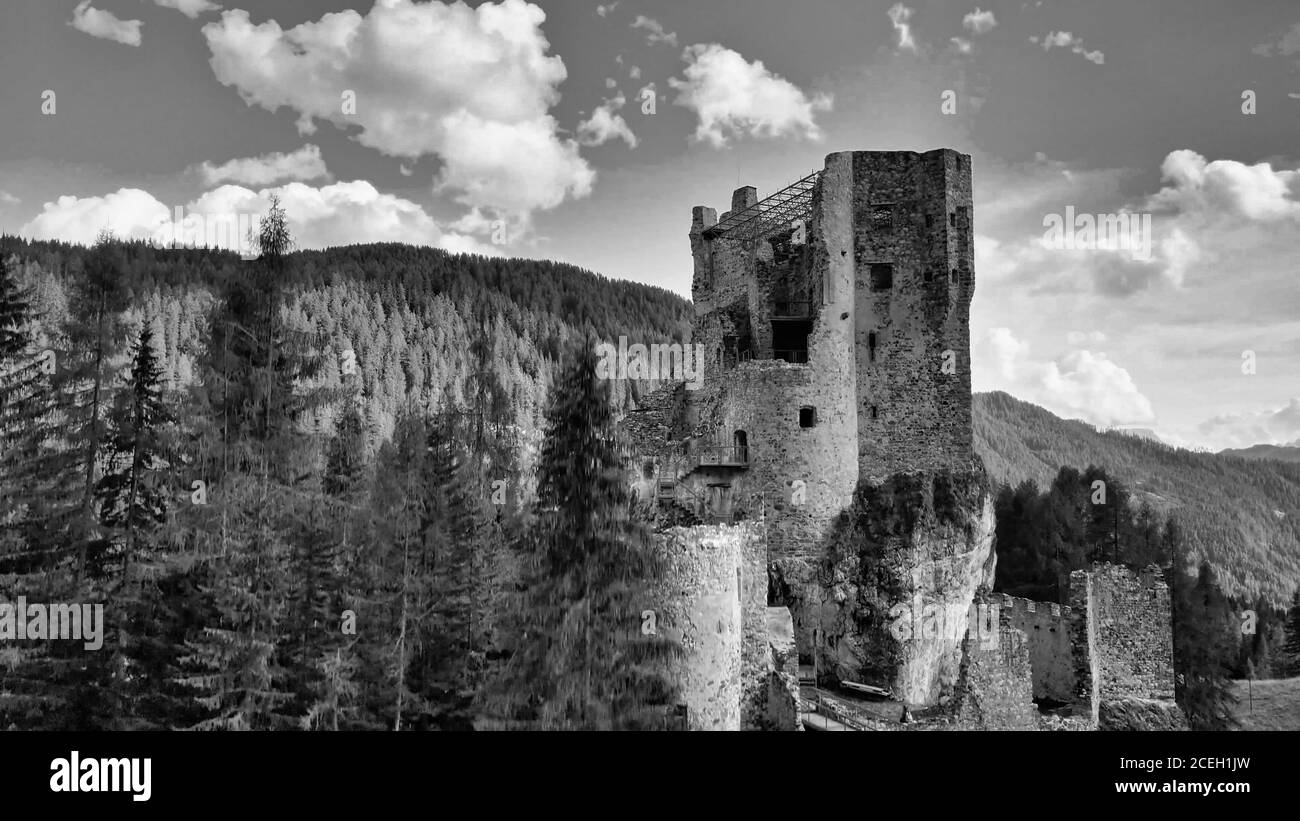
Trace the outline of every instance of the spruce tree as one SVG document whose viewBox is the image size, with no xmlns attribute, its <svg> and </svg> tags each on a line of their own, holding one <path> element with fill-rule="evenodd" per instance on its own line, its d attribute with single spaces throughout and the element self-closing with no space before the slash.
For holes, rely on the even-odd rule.
<svg viewBox="0 0 1300 821">
<path fill-rule="evenodd" d="M 680 646 L 664 637 L 641 635 L 639 615 L 654 584 L 663 576 L 663 556 L 654 550 L 644 525 L 631 518 L 631 493 L 625 482 L 625 459 L 619 441 L 607 385 L 597 378 L 593 344 L 580 347 L 554 389 L 538 471 L 539 486 L 532 527 L 522 546 L 524 574 L 516 627 L 520 634 L 497 693 L 506 718 L 539 729 L 644 729 L 661 727 L 667 706 L 675 699 L 675 686 L 668 672 L 669 661 L 681 652 Z"/>
<path fill-rule="evenodd" d="M 286 677 L 288 643 L 283 644 L 293 601 L 292 567 L 312 555 L 295 549 L 295 539 L 315 531 L 312 479 L 317 455 L 309 436 L 298 429 L 299 421 L 322 397 L 298 388 L 315 376 L 321 361 L 309 340 L 287 328 L 283 320 L 286 255 L 293 246 L 286 215 L 275 196 L 267 215 L 261 220 L 256 240 L 261 255 L 231 278 L 211 323 L 212 335 L 195 404 L 209 426 L 196 437 L 198 480 L 207 483 L 208 504 L 186 511 L 192 527 L 195 560 L 208 565 L 204 589 L 219 617 L 190 642 L 183 683 L 200 691 L 199 703 L 211 714 L 195 726 L 202 728 L 261 729 L 298 725 L 302 700 Z"/>
<path fill-rule="evenodd" d="M 1286 675 L 1290 677 L 1300 677 L 1300 590 L 1297 590 L 1293 597 L 1292 604 L 1288 611 L 1285 627 L 1285 639 L 1282 650 L 1282 663 L 1286 670 Z"/>
<path fill-rule="evenodd" d="M 1232 619 L 1227 600 L 1220 589 L 1212 565 L 1207 561 L 1202 561 L 1195 579 L 1183 571 L 1185 564 L 1180 562 L 1175 568 L 1174 609 L 1175 695 L 1193 730 L 1225 730 L 1240 726 L 1233 709 L 1239 701 L 1228 675 L 1229 667 L 1235 661 L 1236 641 L 1224 617 Z"/>
<path fill-rule="evenodd" d="M 148 533 L 166 520 L 171 489 L 166 484 L 166 430 L 175 420 L 163 397 L 163 372 L 151 326 L 145 323 L 134 346 L 128 390 L 121 393 L 109 419 L 108 448 L 105 471 L 95 487 L 100 523 L 110 534 L 111 554 L 104 559 L 114 567 L 114 574 L 128 584 L 133 561 L 148 561 L 150 557 L 138 555 Z"/>
<path fill-rule="evenodd" d="M 421 625 L 424 609 L 435 600 L 432 577 L 426 570 L 425 538 L 437 535 L 428 531 L 430 499 L 424 484 L 427 468 L 427 427 L 419 417 L 407 415 L 398 420 L 392 441 L 382 446 L 377 462 L 368 527 L 372 538 L 372 557 L 367 567 L 358 615 L 368 626 L 368 640 L 358 647 L 365 669 L 371 671 L 363 687 L 363 698 L 378 725 L 394 730 L 410 729 L 421 707 L 418 693 L 414 690 L 409 676 L 414 660 L 421 651 Z"/>
</svg>

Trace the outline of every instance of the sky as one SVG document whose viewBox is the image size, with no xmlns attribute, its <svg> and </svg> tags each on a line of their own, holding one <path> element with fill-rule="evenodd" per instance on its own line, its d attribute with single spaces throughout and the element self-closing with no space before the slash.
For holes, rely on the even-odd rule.
<svg viewBox="0 0 1300 821">
<path fill-rule="evenodd" d="M 689 221 L 695 204 L 727 210 L 733 188 L 753 184 L 762 197 L 817 169 L 832 151 L 956 149 L 972 155 L 976 290 L 972 307 L 972 377 L 975 390 L 1000 390 L 1101 427 L 1149 427 L 1170 444 L 1207 449 L 1300 441 L 1300 8 L 1291 0 L 1034 1 L 660 0 L 464 3 L 159 0 L 10 0 L 0 13 L 0 232 L 89 243 L 103 227 L 125 236 L 186 239 L 233 216 L 261 214 L 271 193 L 279 194 L 303 247 L 395 240 L 479 253 L 555 259 L 690 296 Z M 1134 230 L 1092 234 L 1087 222 Z"/>
</svg>

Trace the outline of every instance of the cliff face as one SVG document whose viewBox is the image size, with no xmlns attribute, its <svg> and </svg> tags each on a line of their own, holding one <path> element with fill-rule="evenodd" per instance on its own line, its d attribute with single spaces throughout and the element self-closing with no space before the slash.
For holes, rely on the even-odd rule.
<svg viewBox="0 0 1300 821">
<path fill-rule="evenodd" d="M 947 702 L 958 676 L 971 607 L 977 588 L 991 588 L 995 568 L 993 499 L 981 466 L 967 472 L 899 473 L 878 484 L 860 483 L 853 506 L 841 516 L 813 578 L 781 580 L 789 587 L 797 587 L 806 623 L 815 631 L 814 651 L 822 678 L 855 681 L 891 689 L 895 697 L 916 706 Z M 990 628 L 998 629 L 995 615 Z"/>
</svg>

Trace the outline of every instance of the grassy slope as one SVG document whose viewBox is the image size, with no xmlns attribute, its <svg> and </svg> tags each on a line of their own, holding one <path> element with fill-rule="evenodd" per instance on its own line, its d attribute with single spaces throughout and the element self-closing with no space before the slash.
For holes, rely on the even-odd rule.
<svg viewBox="0 0 1300 821">
<path fill-rule="evenodd" d="M 1234 682 L 1236 694 L 1241 698 L 1235 712 L 1242 725 L 1242 730 L 1275 730 L 1300 731 L 1300 678 L 1270 680 L 1257 680 L 1252 683 L 1243 680 Z M 1248 697 L 1248 693 L 1253 693 L 1253 707 Z"/>
</svg>

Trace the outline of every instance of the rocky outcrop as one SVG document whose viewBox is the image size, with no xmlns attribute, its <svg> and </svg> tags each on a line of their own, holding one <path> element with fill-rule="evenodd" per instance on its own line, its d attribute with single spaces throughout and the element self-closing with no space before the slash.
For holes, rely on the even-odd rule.
<svg viewBox="0 0 1300 821">
<path fill-rule="evenodd" d="M 898 700 L 917 706 L 948 702 L 959 673 L 970 608 L 977 589 L 991 587 L 995 568 L 993 499 L 982 466 L 976 464 L 969 472 L 899 473 L 878 484 L 864 482 L 858 488 L 852 508 L 841 516 L 817 572 L 812 590 L 806 582 L 799 596 L 806 615 L 812 612 L 818 637 L 815 649 L 820 673 L 834 681 L 850 680 L 890 689 Z"/>
</svg>

